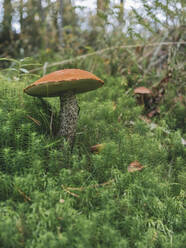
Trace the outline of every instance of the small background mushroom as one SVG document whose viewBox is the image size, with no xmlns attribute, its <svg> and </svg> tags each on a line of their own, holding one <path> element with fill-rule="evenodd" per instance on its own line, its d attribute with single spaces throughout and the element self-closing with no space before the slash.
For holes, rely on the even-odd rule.
<svg viewBox="0 0 186 248">
<path fill-rule="evenodd" d="M 147 88 L 142 86 L 142 87 L 135 88 L 134 90 L 134 94 L 138 96 L 137 99 L 139 104 L 142 104 L 146 106 L 147 101 L 150 95 L 151 96 L 152 96 L 152 92 L 151 90 Z"/>
</svg>

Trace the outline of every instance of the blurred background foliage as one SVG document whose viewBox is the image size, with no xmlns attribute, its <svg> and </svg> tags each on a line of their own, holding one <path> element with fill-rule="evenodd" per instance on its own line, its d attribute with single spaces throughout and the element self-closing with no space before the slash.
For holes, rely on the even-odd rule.
<svg viewBox="0 0 186 248">
<path fill-rule="evenodd" d="M 18 57 L 33 56 L 42 50 L 47 53 L 57 51 L 62 55 L 67 54 L 76 55 L 107 47 L 111 45 L 121 45 L 131 41 L 130 38 L 134 42 L 140 40 L 145 41 L 146 38 L 155 37 L 164 34 L 171 40 L 170 33 L 177 30 L 176 36 L 173 40 L 180 40 L 184 26 L 185 12 L 185 0 L 166 0 L 162 1 L 154 0 L 150 1 L 144 0 L 132 1 L 130 8 L 125 7 L 129 1 L 119 0 L 97 0 L 94 11 L 79 4 L 79 2 L 89 5 L 86 0 L 79 1 L 67 0 L 1 0 L 0 25 L 0 57 L 11 56 Z"/>
</svg>

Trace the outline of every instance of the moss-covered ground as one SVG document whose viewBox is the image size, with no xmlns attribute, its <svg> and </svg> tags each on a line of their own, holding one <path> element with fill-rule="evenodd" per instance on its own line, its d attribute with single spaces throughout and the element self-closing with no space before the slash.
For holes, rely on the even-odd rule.
<svg viewBox="0 0 186 248">
<path fill-rule="evenodd" d="M 138 105 L 126 77 L 99 75 L 105 82 L 104 87 L 92 92 L 78 95 L 78 101 L 81 109 L 78 124 L 76 140 L 73 153 L 70 153 L 67 144 L 62 148 L 60 139 L 56 138 L 55 134 L 58 124 L 58 115 L 59 103 L 57 98 L 43 100 L 23 94 L 23 88 L 34 80 L 8 76 L 1 72 L 0 77 L 0 248 L 44 248 L 48 247 L 86 248 L 134 248 L 184 248 L 186 243 L 186 212 L 184 207 L 186 180 L 186 151 L 184 146 L 181 142 L 181 130 L 174 128 L 169 130 L 170 120 L 163 119 L 159 121 L 158 126 L 152 130 L 149 125 L 140 118 L 144 108 Z M 144 166 L 143 170 L 130 173 L 127 169 L 132 161 L 137 161 Z M 105 144 L 103 149 L 97 153 L 89 152 L 92 145 Z M 163 132 L 167 128 L 169 132 Z"/>
</svg>

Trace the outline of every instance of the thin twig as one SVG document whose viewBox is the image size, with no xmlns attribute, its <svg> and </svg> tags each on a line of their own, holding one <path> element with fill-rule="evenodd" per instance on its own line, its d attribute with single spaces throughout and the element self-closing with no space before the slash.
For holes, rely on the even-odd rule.
<svg viewBox="0 0 186 248">
<path fill-rule="evenodd" d="M 41 125 L 40 121 L 37 120 L 29 115 L 27 115 L 27 119 L 28 118 L 38 125 L 38 126 L 42 126 Z"/>
<path fill-rule="evenodd" d="M 71 192 L 67 189 L 63 186 L 65 185 L 62 185 L 63 190 L 67 193 L 77 198 L 80 196 L 76 194 L 72 192 Z"/>
<path fill-rule="evenodd" d="M 103 187 L 107 185 L 109 185 L 114 182 L 113 178 L 112 180 L 110 180 L 106 182 L 100 184 L 96 184 L 90 185 L 86 187 L 67 187 L 65 188 L 63 184 L 62 187 L 65 191 L 69 191 L 68 193 L 70 192 L 71 194 L 72 192 L 71 193 L 70 190 L 81 191 L 85 190 L 89 188 L 94 188 Z"/>
<path fill-rule="evenodd" d="M 28 196 L 22 191 L 18 188 L 16 186 L 17 191 L 21 194 L 19 195 L 22 195 L 25 201 L 29 201 L 30 203 L 31 199 L 29 196 Z"/>
<path fill-rule="evenodd" d="M 61 61 L 53 63 L 46 65 L 46 64 L 44 65 L 48 68 L 55 66 L 69 64 L 69 63 L 73 63 L 74 61 L 86 59 L 88 57 L 96 55 L 99 55 L 108 51 L 118 49 L 129 49 L 139 47 L 143 47 L 164 46 L 164 45 L 167 46 L 173 45 L 184 44 L 186 45 L 186 42 L 182 41 L 180 42 L 163 42 L 147 44 L 140 44 L 132 45 L 116 46 L 110 47 L 103 49 L 90 53 L 78 56 L 74 58 Z M 30 72 L 34 72 L 43 69 L 43 67 L 40 67 L 30 70 Z"/>
</svg>

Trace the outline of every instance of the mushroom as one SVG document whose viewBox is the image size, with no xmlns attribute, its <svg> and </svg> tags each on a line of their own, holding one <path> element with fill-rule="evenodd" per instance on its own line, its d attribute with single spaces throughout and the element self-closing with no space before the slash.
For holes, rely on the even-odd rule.
<svg viewBox="0 0 186 248">
<path fill-rule="evenodd" d="M 101 79 L 97 77 L 93 74 L 87 71 L 82 70 L 78 69 L 66 69 L 53 72 L 44 76 L 24 89 L 24 92 L 31 96 L 42 97 L 53 97 L 60 96 L 60 127 L 58 132 L 58 136 L 63 137 L 68 141 L 71 147 L 73 147 L 76 131 L 76 125 L 78 117 L 79 111 L 79 107 L 76 98 L 76 94 L 94 90 L 102 86 L 104 83 Z"/>
<path fill-rule="evenodd" d="M 142 87 L 135 88 L 134 90 L 134 94 L 141 96 L 139 98 L 139 103 L 141 104 L 145 104 L 147 99 L 149 95 L 152 95 L 152 91 L 149 89 L 142 86 Z"/>
</svg>

